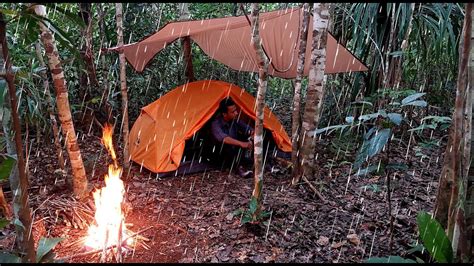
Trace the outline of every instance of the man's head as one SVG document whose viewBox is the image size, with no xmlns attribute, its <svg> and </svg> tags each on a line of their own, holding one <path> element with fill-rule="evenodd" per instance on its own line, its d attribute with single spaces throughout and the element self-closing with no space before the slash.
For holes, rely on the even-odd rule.
<svg viewBox="0 0 474 266">
<path fill-rule="evenodd" d="M 226 98 L 222 100 L 219 105 L 219 111 L 222 115 L 224 120 L 226 121 L 230 121 L 234 119 L 238 116 L 238 112 L 236 104 L 235 104 L 231 98 Z"/>
</svg>

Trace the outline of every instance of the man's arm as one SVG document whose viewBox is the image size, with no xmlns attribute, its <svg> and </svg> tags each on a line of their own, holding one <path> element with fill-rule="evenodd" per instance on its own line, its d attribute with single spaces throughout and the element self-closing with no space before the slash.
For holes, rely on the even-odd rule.
<svg viewBox="0 0 474 266">
<path fill-rule="evenodd" d="M 218 120 L 212 122 L 211 129 L 213 137 L 219 142 L 222 142 L 226 144 L 238 146 L 244 148 L 250 148 L 252 143 L 248 142 L 243 142 L 235 139 L 231 137 L 223 131 L 219 124 Z"/>
<path fill-rule="evenodd" d="M 237 140 L 229 136 L 228 136 L 223 139 L 223 143 L 231 145 L 239 146 L 246 149 L 250 148 L 252 145 L 252 143 L 250 141 L 244 142 Z"/>
</svg>

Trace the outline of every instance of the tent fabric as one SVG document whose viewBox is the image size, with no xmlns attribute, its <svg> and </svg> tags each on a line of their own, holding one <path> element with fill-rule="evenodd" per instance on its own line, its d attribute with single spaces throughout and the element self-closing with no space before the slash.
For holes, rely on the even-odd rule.
<svg viewBox="0 0 474 266">
<path fill-rule="evenodd" d="M 123 46 L 125 57 L 137 72 L 142 72 L 153 57 L 165 47 L 179 38 L 188 36 L 201 47 L 208 56 L 238 71 L 258 71 L 257 56 L 251 41 L 251 26 L 246 16 L 175 22 L 169 23 L 155 33 L 141 41 Z M 260 17 L 260 34 L 264 50 L 271 61 L 268 71 L 270 75 L 283 78 L 296 78 L 300 33 L 302 21 L 302 7 L 261 13 Z M 325 73 L 330 74 L 334 73 L 368 71 L 367 67 L 354 56 L 342 45 L 338 43 L 332 35 L 328 33 L 326 52 L 326 62 Z M 305 77 L 309 72 L 313 31 L 313 19 L 311 15 L 309 25 L 304 72 Z M 116 51 L 121 47 L 115 47 L 108 50 Z"/>
<path fill-rule="evenodd" d="M 255 109 L 256 99 L 240 87 L 226 82 L 213 80 L 203 80 L 184 84 L 174 89 L 150 104 L 142 108 L 141 113 L 131 129 L 129 137 L 129 145 L 130 155 L 132 160 L 153 172 L 158 173 L 173 171 L 179 167 L 183 154 L 186 140 L 191 138 L 214 114 L 217 110 L 221 100 L 229 96 L 232 98 L 241 111 L 251 119 L 256 120 Z M 290 152 L 292 148 L 291 141 L 277 117 L 265 105 L 263 126 L 270 131 L 277 147 L 284 152 Z"/>
</svg>

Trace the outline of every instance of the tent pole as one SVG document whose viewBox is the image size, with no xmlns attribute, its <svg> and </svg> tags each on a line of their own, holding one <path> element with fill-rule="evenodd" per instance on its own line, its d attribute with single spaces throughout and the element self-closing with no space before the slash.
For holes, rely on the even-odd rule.
<svg viewBox="0 0 474 266">
<path fill-rule="evenodd" d="M 182 44 L 184 56 L 185 66 L 185 71 L 186 81 L 189 82 L 195 81 L 195 77 L 194 76 L 192 60 L 191 47 L 190 37 L 188 36 L 187 36 L 182 38 Z"/>
</svg>

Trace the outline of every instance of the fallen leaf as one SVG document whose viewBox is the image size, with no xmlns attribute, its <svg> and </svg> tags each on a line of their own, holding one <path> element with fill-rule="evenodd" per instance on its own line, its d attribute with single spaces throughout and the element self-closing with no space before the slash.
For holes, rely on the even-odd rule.
<svg viewBox="0 0 474 266">
<path fill-rule="evenodd" d="M 331 247 L 331 248 L 335 249 L 339 248 L 348 242 L 345 240 L 337 243 L 332 244 Z"/>
<path fill-rule="evenodd" d="M 325 245 L 329 244 L 329 238 L 324 236 L 320 236 L 316 243 L 321 246 L 327 246 Z"/>
<path fill-rule="evenodd" d="M 359 246 L 360 242 L 360 240 L 357 234 L 349 234 L 351 235 L 347 235 L 347 237 L 349 241 L 357 246 Z"/>
</svg>

